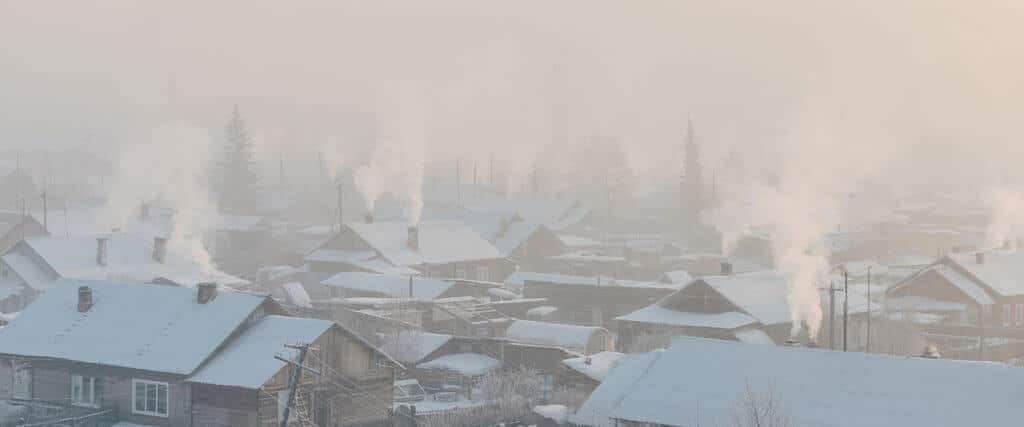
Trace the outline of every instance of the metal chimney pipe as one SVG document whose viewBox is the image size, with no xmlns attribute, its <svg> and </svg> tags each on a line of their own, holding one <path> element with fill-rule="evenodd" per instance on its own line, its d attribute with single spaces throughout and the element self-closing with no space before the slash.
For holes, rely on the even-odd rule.
<svg viewBox="0 0 1024 427">
<path fill-rule="evenodd" d="M 216 297 L 217 291 L 217 283 L 198 283 L 197 286 L 197 304 L 205 304 Z"/>
<path fill-rule="evenodd" d="M 109 238 L 105 237 L 98 237 L 97 240 L 96 261 L 97 265 L 102 266 L 106 266 L 108 263 L 108 246 Z"/>
<path fill-rule="evenodd" d="M 165 263 L 166 259 L 167 251 L 167 239 L 163 237 L 155 237 L 152 256 L 154 260 L 160 263 Z"/>
<path fill-rule="evenodd" d="M 78 298 L 77 309 L 79 313 L 84 313 L 91 309 L 93 305 L 93 296 L 91 288 L 87 286 L 80 286 L 78 290 Z"/>
</svg>

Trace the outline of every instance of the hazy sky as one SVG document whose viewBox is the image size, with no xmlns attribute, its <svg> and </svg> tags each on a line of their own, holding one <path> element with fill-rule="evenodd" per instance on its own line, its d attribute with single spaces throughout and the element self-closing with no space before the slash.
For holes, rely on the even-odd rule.
<svg viewBox="0 0 1024 427">
<path fill-rule="evenodd" d="M 972 173 L 993 161 L 1009 166 L 1005 152 L 1016 149 L 1022 90 L 1022 4 L 1012 1 L 897 0 L 893 1 L 644 1 L 640 2 L 548 1 L 492 2 L 444 0 L 440 1 L 212 2 L 0 2 L 0 137 L 5 145 L 80 144 L 89 134 L 94 144 L 146 143 L 151 128 L 180 123 L 207 128 L 216 141 L 226 113 L 236 103 L 247 113 L 265 158 L 276 157 L 281 145 L 334 146 L 352 163 L 361 162 L 377 139 L 402 133 L 393 129 L 397 91 L 412 92 L 422 116 L 428 156 L 435 159 L 499 156 L 520 164 L 571 158 L 578 145 L 597 135 L 615 138 L 627 146 L 628 164 L 640 175 L 673 176 L 687 115 L 696 121 L 710 169 L 735 146 L 758 161 L 799 153 L 810 155 L 796 166 L 826 162 L 873 163 L 871 175 L 897 173 L 905 179 Z M 922 173 L 905 177 L 910 160 L 914 164 Z M 834 152 L 834 145 L 861 147 Z"/>
</svg>

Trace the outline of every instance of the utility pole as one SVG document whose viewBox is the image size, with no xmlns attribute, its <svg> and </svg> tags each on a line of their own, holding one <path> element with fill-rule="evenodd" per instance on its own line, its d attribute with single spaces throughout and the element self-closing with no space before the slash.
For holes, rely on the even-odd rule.
<svg viewBox="0 0 1024 427">
<path fill-rule="evenodd" d="M 478 197 L 478 193 L 477 189 L 478 185 L 477 178 L 477 164 L 478 163 L 474 162 L 473 167 L 473 199 L 476 199 Z"/>
<path fill-rule="evenodd" d="M 489 192 L 493 194 L 495 190 L 494 189 L 494 160 L 492 155 L 489 160 L 489 182 L 488 186 L 489 188 Z"/>
<path fill-rule="evenodd" d="M 458 160 L 456 160 L 456 179 L 457 201 L 460 206 L 462 201 L 461 192 L 461 162 Z"/>
<path fill-rule="evenodd" d="M 834 323 L 835 319 L 835 294 L 836 290 L 838 290 L 835 286 L 834 282 L 830 282 L 829 287 L 829 296 L 830 300 L 829 311 L 829 347 L 831 351 L 835 349 L 834 343 L 835 327 Z"/>
<path fill-rule="evenodd" d="M 289 377 L 287 403 L 283 411 L 282 418 L 279 423 L 279 427 L 287 427 L 292 407 L 296 396 L 297 388 L 301 380 L 301 375 L 303 370 L 307 370 L 317 375 L 321 374 L 318 370 L 304 366 L 303 362 L 310 348 L 310 344 L 302 344 L 298 345 L 286 344 L 285 347 L 300 351 L 295 362 L 276 355 L 273 357 L 289 365 Z"/>
<path fill-rule="evenodd" d="M 343 227 L 344 222 L 343 205 L 343 186 L 340 180 L 338 180 L 337 185 L 337 212 L 338 226 L 339 232 Z"/>
<path fill-rule="evenodd" d="M 871 297 L 871 265 L 867 269 L 867 324 L 866 343 L 866 347 L 865 352 L 870 354 L 871 350 L 870 342 L 871 344 L 871 318 L 872 314 L 871 305 L 872 304 Z"/>
<path fill-rule="evenodd" d="M 844 267 L 843 273 L 844 277 L 844 296 L 843 319 L 843 350 L 845 353 L 848 349 L 848 307 L 849 309 L 848 300 L 848 287 L 849 283 L 848 272 Z"/>
<path fill-rule="evenodd" d="M 45 189 L 42 193 L 43 216 L 44 222 L 44 229 L 49 233 L 48 226 L 48 216 L 47 197 L 47 193 Z"/>
</svg>

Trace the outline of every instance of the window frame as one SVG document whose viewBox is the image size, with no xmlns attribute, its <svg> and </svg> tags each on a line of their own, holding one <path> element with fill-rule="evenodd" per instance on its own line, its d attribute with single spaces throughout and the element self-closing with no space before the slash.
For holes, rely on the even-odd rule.
<svg viewBox="0 0 1024 427">
<path fill-rule="evenodd" d="M 1002 304 L 1002 326 L 1007 327 L 1011 326 L 1013 322 L 1011 304 Z"/>
<path fill-rule="evenodd" d="M 1015 305 L 1015 324 L 1018 326 L 1024 325 L 1024 304 L 1019 303 Z"/>
<path fill-rule="evenodd" d="M 132 378 L 131 399 L 131 408 L 133 414 L 165 418 L 169 418 L 170 408 L 170 388 L 168 382 Z M 140 385 L 145 386 L 143 394 L 145 396 L 148 395 L 148 385 L 156 386 L 156 408 L 152 411 L 148 410 L 146 403 L 147 399 L 144 397 L 143 410 L 137 409 L 137 392 L 136 388 Z M 164 387 L 164 395 L 165 399 L 164 403 L 165 413 L 159 413 L 160 401 L 159 391 L 161 386 Z"/>
<path fill-rule="evenodd" d="M 102 390 L 102 385 L 99 387 L 96 386 L 101 379 L 97 377 L 77 374 L 71 374 L 71 402 L 73 406 L 92 408 L 100 408 L 100 402 L 96 392 Z M 83 399 L 87 388 L 89 400 L 87 401 Z M 79 396 L 75 395 L 76 386 L 79 391 Z"/>
</svg>

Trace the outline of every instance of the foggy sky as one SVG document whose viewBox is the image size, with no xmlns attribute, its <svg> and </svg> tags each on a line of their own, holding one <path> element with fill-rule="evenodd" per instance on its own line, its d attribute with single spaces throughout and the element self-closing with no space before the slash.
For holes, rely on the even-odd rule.
<svg viewBox="0 0 1024 427">
<path fill-rule="evenodd" d="M 180 123 L 207 129 L 216 143 L 227 111 L 237 103 L 248 117 L 264 159 L 301 158 L 298 147 L 333 146 L 352 165 L 365 161 L 381 135 L 402 134 L 391 129 L 395 87 L 411 87 L 421 106 L 427 156 L 434 160 L 498 157 L 522 168 L 535 161 L 561 166 L 596 135 L 614 138 L 626 145 L 627 163 L 639 177 L 676 176 L 687 116 L 695 120 L 709 175 L 730 151 L 739 150 L 753 170 L 759 167 L 806 168 L 815 165 L 865 181 L 896 177 L 907 186 L 976 180 L 989 183 L 1018 180 L 1019 132 L 1023 43 L 1016 25 L 1024 16 L 1020 2 L 929 0 L 863 1 L 647 1 L 634 3 L 577 1 L 487 2 L 446 0 L 442 1 L 208 2 L 0 2 L 0 136 L 5 146 L 90 145 L 113 156 L 123 144 L 151 144 L 151 129 Z"/>
</svg>

